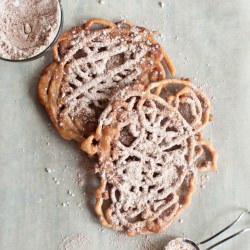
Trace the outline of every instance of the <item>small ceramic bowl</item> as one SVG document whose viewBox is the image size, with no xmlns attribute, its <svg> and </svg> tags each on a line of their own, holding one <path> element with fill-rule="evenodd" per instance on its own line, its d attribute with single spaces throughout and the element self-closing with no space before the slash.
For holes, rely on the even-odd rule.
<svg viewBox="0 0 250 250">
<path fill-rule="evenodd" d="M 44 55 L 47 51 L 51 49 L 58 39 L 62 30 L 64 21 L 63 7 L 62 6 L 61 0 L 58 0 L 60 8 L 60 12 L 61 16 L 59 27 L 57 33 L 55 37 L 51 43 L 48 47 L 38 54 L 29 58 L 21 59 L 20 60 L 16 59 L 10 59 L 4 58 L 0 56 L 0 59 L 5 61 L 14 62 L 26 62 L 35 60 L 39 58 Z"/>
</svg>

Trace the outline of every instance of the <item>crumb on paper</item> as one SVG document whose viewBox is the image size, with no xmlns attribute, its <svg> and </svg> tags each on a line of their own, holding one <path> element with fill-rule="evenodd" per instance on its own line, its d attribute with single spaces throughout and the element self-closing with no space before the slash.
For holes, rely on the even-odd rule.
<svg viewBox="0 0 250 250">
<path fill-rule="evenodd" d="M 177 220 L 180 222 L 178 223 L 182 223 L 181 224 L 185 221 L 182 219 Z"/>
<path fill-rule="evenodd" d="M 198 180 L 198 184 L 200 188 L 204 189 L 206 186 L 205 184 L 209 181 L 209 175 L 208 174 L 204 174 L 200 176 Z"/>
<path fill-rule="evenodd" d="M 51 173 L 52 172 L 51 168 L 45 168 L 45 170 L 47 173 Z"/>
<path fill-rule="evenodd" d="M 159 4 L 160 7 L 163 8 L 164 8 L 165 4 L 164 2 L 160 1 Z"/>
<path fill-rule="evenodd" d="M 57 250 L 67 250 L 84 249 L 89 249 L 90 243 L 91 243 L 89 239 L 82 233 L 76 233 L 78 234 L 73 234 L 69 236 L 65 236 L 62 240 L 62 241 L 57 248 Z"/>
</svg>

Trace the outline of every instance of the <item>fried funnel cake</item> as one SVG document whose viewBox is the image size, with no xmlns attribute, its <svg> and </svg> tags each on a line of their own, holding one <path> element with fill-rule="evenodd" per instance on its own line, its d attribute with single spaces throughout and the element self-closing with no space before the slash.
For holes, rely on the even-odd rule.
<svg viewBox="0 0 250 250">
<path fill-rule="evenodd" d="M 150 82 L 164 79 L 166 75 L 162 62 L 165 62 L 169 70 L 170 74 L 175 75 L 175 69 L 164 49 L 155 41 L 152 34 L 147 29 L 135 26 L 128 22 L 123 22 L 115 23 L 101 19 L 91 19 L 80 27 L 76 27 L 61 35 L 58 41 L 53 48 L 53 63 L 44 70 L 41 76 L 39 84 L 39 97 L 41 102 L 47 110 L 54 125 L 63 138 L 70 140 L 72 139 L 81 142 L 93 132 L 96 130 L 98 118 L 107 105 L 111 97 L 117 90 L 129 85 L 134 84 L 138 81 L 146 86 Z"/>
<path fill-rule="evenodd" d="M 127 87 L 123 90 L 117 93 L 100 117 L 98 127 L 95 134 L 89 137 L 82 145 L 83 150 L 91 154 L 97 154 L 99 161 L 96 170 L 100 176 L 100 185 L 96 192 L 96 202 L 95 209 L 102 225 L 112 228 L 118 231 L 125 231 L 128 235 L 158 233 L 167 228 L 171 223 L 189 203 L 192 194 L 194 190 L 196 173 L 206 161 L 206 170 L 215 168 L 215 152 L 209 144 L 203 143 L 201 130 L 209 121 L 203 117 L 209 115 L 210 105 L 206 97 L 191 85 L 189 81 L 173 79 L 166 79 L 152 84 L 143 92 L 144 86 L 139 85 Z M 184 115 L 179 104 L 185 101 L 181 93 L 171 97 L 171 104 L 166 101 L 167 96 L 163 97 L 163 93 L 168 85 L 182 85 L 181 92 L 185 87 L 189 90 L 185 92 L 187 105 L 191 105 Z"/>
</svg>

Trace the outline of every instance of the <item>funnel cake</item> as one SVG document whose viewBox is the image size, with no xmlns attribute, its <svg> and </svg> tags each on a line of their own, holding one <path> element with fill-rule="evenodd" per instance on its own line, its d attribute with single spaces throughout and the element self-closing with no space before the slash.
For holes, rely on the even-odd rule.
<svg viewBox="0 0 250 250">
<path fill-rule="evenodd" d="M 125 231 L 128 235 L 158 233 L 166 229 L 188 204 L 194 190 L 196 173 L 199 170 L 215 170 L 216 154 L 210 143 L 206 143 L 202 138 L 201 130 L 209 121 L 210 104 L 205 95 L 200 91 L 191 85 L 189 80 L 167 79 L 152 84 L 143 92 L 144 86 L 140 85 L 128 87 L 116 94 L 99 119 L 99 125 L 95 133 L 82 143 L 82 149 L 91 155 L 97 154 L 99 161 L 96 170 L 100 176 L 100 185 L 96 192 L 96 202 L 95 209 L 102 225 L 112 228 L 118 231 Z M 182 86 L 174 95 L 164 95 L 170 85 Z M 188 106 L 183 111 L 181 103 Z"/>
<path fill-rule="evenodd" d="M 53 48 L 53 63 L 46 68 L 41 76 L 39 84 L 39 97 L 41 102 L 47 110 L 53 123 L 63 138 L 70 140 L 72 139 L 81 142 L 93 132 L 96 130 L 98 118 L 107 105 L 112 95 L 120 88 L 140 82 L 145 86 L 150 82 L 164 79 L 166 75 L 162 62 L 165 61 L 171 75 L 175 75 L 175 69 L 164 49 L 155 41 L 152 34 L 147 29 L 135 26 L 128 22 L 123 22 L 115 23 L 101 19 L 91 19 L 80 27 L 76 27 L 61 35 L 58 41 Z"/>
</svg>

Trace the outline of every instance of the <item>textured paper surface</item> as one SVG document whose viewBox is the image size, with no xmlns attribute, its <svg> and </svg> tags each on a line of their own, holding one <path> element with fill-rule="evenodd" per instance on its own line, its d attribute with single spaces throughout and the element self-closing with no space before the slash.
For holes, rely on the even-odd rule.
<svg viewBox="0 0 250 250">
<path fill-rule="evenodd" d="M 162 9 L 156 0 L 120 1 L 105 0 L 103 5 L 94 0 L 64 0 L 65 29 L 84 22 L 89 17 L 100 17 L 117 20 L 120 15 L 127 17 L 131 22 L 157 30 L 163 35 L 158 39 L 167 49 L 177 69 L 177 76 L 195 78 L 207 88 L 214 98 L 213 103 L 214 122 L 209 127 L 206 136 L 211 139 L 219 152 L 218 173 L 211 174 L 205 188 L 197 190 L 193 197 L 191 206 L 185 210 L 181 217 L 183 224 L 177 221 L 164 234 L 130 238 L 123 236 L 119 236 L 110 230 L 101 228 L 93 212 L 91 195 L 96 182 L 92 177 L 84 178 L 85 170 L 91 163 L 73 142 L 67 142 L 60 138 L 52 126 L 48 126 L 49 118 L 37 100 L 37 82 L 39 74 L 50 59 L 50 54 L 36 61 L 27 63 L 11 63 L 0 61 L 0 132 L 1 136 L 0 145 L 0 189 L 0 249 L 44 250 L 65 249 L 109 250 L 118 249 L 162 249 L 169 239 L 183 235 L 197 241 L 202 240 L 223 227 L 236 218 L 243 208 L 249 207 L 250 145 L 250 108 L 250 70 L 250 27 L 250 2 L 246 0 L 233 1 L 219 0 L 208 1 L 202 0 L 164 0 L 165 5 Z M 249 233 L 222 245 L 217 249 L 238 250 L 250 249 Z M 228 234 L 250 224 L 250 218 L 246 217 L 244 221 Z M 45 172 L 45 168 L 50 168 L 52 173 Z M 67 236 L 66 240 L 62 243 L 62 238 Z"/>
</svg>

